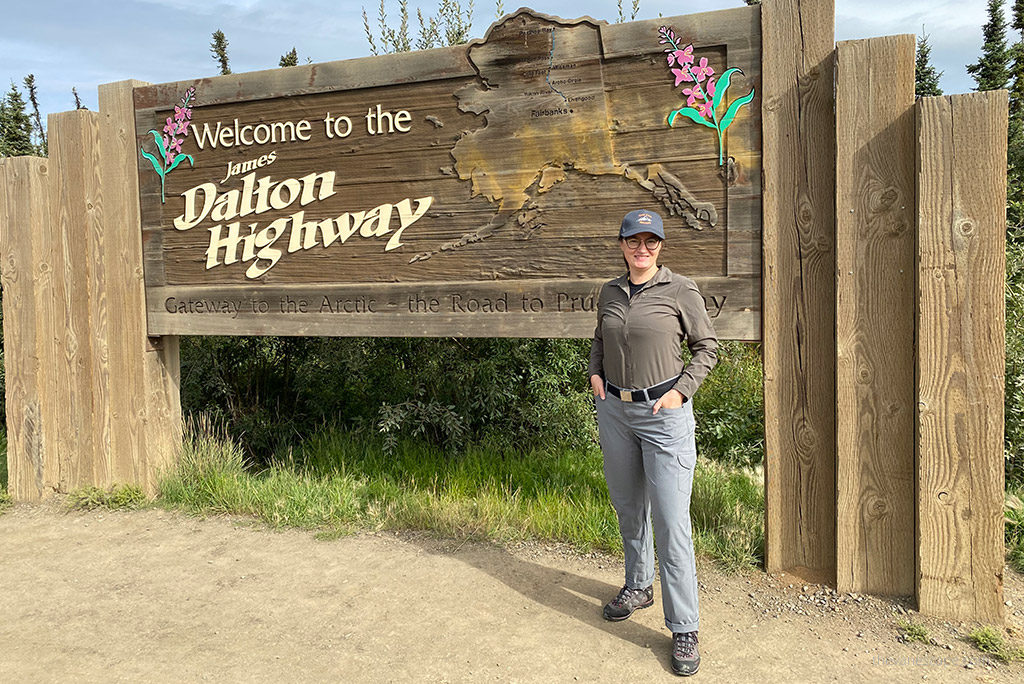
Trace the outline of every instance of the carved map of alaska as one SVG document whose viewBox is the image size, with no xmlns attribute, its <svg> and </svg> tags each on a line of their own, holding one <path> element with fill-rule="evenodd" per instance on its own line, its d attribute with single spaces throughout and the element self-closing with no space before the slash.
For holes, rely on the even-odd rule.
<svg viewBox="0 0 1024 684">
<path fill-rule="evenodd" d="M 497 207 L 490 222 L 432 251 L 417 254 L 412 261 L 487 238 L 511 221 L 527 232 L 544 222 L 534 200 L 557 184 L 566 181 L 570 173 L 622 176 L 646 189 L 673 215 L 682 216 L 690 227 L 700 229 L 717 224 L 717 212 L 711 203 L 697 201 L 676 177 L 657 164 L 632 164 L 617 157 L 606 105 L 599 22 L 586 18 L 567 22 L 521 10 L 491 28 L 486 37 L 469 45 L 468 58 L 479 74 L 478 81 L 455 92 L 460 110 L 485 116 L 486 126 L 464 134 L 453 147 L 454 171 L 460 179 L 472 182 L 472 195 L 482 195 Z"/>
</svg>

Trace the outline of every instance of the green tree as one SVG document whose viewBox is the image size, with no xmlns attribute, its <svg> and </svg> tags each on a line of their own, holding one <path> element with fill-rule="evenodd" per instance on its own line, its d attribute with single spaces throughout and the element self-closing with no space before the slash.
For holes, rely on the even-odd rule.
<svg viewBox="0 0 1024 684">
<path fill-rule="evenodd" d="M 36 149 L 36 153 L 46 157 L 47 153 L 47 141 L 46 132 L 42 122 L 38 99 L 38 93 L 35 81 L 34 74 L 29 74 L 24 78 L 23 82 L 27 90 L 32 112 L 30 116 L 33 124 L 33 135 L 36 141 L 34 144 Z"/>
<path fill-rule="evenodd" d="M 468 40 L 472 24 L 473 0 L 464 9 L 458 0 L 440 0 L 437 16 L 425 17 L 420 9 L 416 11 L 420 29 L 418 38 L 415 44 L 416 49 L 424 49 L 461 44 Z M 365 7 L 362 11 L 365 35 L 370 46 L 371 54 L 405 52 L 413 49 L 413 44 L 409 32 L 409 17 L 408 0 L 399 0 L 399 22 L 397 27 L 391 27 L 388 22 L 385 0 L 380 1 L 377 21 L 380 34 L 381 47 L 378 48 Z"/>
<path fill-rule="evenodd" d="M 294 46 L 291 51 L 281 56 L 279 63 L 279 67 L 289 67 L 298 65 L 298 60 L 296 48 Z"/>
<path fill-rule="evenodd" d="M 627 21 L 625 14 L 623 3 L 623 0 L 617 0 L 618 14 L 618 18 L 617 23 L 623 23 Z M 628 21 L 634 21 L 639 11 L 640 4 L 640 0 L 632 0 L 631 14 Z"/>
<path fill-rule="evenodd" d="M 923 33 L 918 37 L 917 42 L 915 72 L 915 93 L 916 97 L 933 96 L 941 96 L 943 92 L 939 85 L 939 79 L 944 72 L 937 72 L 930 62 L 931 47 L 928 40 L 928 35 Z"/>
<path fill-rule="evenodd" d="M 1012 27 L 1018 34 L 1014 43 L 1009 49 L 1009 73 L 1010 77 L 1008 141 L 1008 196 L 1007 201 L 1008 239 L 1013 240 L 1023 240 L 1022 228 L 1024 224 L 1024 114 L 1021 110 L 1024 105 L 1024 0 L 1015 0 L 1012 11 Z"/>
<path fill-rule="evenodd" d="M 976 82 L 978 91 L 1001 89 L 1006 87 L 1009 80 L 1009 60 L 1010 52 L 1007 47 L 1006 34 L 1006 24 L 1003 13 L 1003 0 L 988 0 L 988 21 L 983 28 L 984 42 L 982 48 L 982 55 L 976 63 L 967 66 L 967 70 Z"/>
<path fill-rule="evenodd" d="M 219 29 L 212 34 L 213 39 L 210 45 L 210 50 L 216 63 L 218 64 L 221 75 L 226 75 L 232 73 L 229 66 L 228 49 L 228 41 L 223 31 Z"/>
<path fill-rule="evenodd" d="M 32 141 L 33 125 L 31 118 L 26 111 L 26 103 L 17 87 L 12 81 L 10 89 L 0 101 L 0 157 L 32 155 L 38 151 Z"/>
</svg>

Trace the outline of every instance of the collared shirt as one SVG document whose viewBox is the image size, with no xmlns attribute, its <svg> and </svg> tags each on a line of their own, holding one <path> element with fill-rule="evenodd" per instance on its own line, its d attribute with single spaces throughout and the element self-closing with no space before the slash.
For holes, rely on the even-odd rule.
<svg viewBox="0 0 1024 684">
<path fill-rule="evenodd" d="M 686 398 L 692 397 L 717 360 L 717 337 L 696 284 L 691 279 L 673 273 L 662 265 L 652 278 L 631 298 L 629 294 L 628 273 L 605 284 L 599 294 L 597 324 L 592 345 L 588 375 L 599 375 L 617 387 L 628 389 L 643 389 L 680 377 L 674 386 Z M 685 340 L 692 354 L 690 361 L 684 368 L 681 344 Z"/>
</svg>

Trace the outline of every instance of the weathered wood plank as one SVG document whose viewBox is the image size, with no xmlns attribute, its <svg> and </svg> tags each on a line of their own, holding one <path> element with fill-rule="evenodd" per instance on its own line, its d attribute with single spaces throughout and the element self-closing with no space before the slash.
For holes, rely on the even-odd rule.
<svg viewBox="0 0 1024 684">
<path fill-rule="evenodd" d="M 914 430 L 914 319 L 907 314 L 915 307 L 916 200 L 915 195 L 916 154 L 914 104 L 915 35 L 897 35 L 837 44 L 836 140 L 837 376 L 837 590 L 911 596 L 914 590 L 915 486 Z"/>
<path fill-rule="evenodd" d="M 589 279 L 573 281 L 504 281 L 457 283 L 380 284 L 371 290 L 362 285 L 294 285 L 279 287 L 270 293 L 258 286 L 197 286 L 184 291 L 175 287 L 151 288 L 148 306 L 150 331 L 174 330 L 182 334 L 264 334 L 345 336 L 362 335 L 402 336 L 591 337 L 595 321 L 596 296 L 605 279 Z M 759 291 L 746 278 L 696 278 L 718 334 L 753 340 L 758 333 Z"/>
<path fill-rule="evenodd" d="M 110 336 L 107 300 L 107 273 L 109 269 L 105 256 L 106 252 L 101 170 L 102 164 L 99 134 L 100 114 L 96 112 L 78 114 L 84 118 L 82 125 L 83 163 L 91 163 L 92 167 L 84 173 L 85 214 L 84 219 L 85 252 L 81 257 L 87 263 L 88 279 L 86 291 L 89 322 L 91 354 L 91 391 L 93 411 L 91 418 L 92 448 L 91 474 L 93 483 L 101 486 L 112 482 L 111 417 L 109 388 L 110 384 Z"/>
<path fill-rule="evenodd" d="M 49 472 L 49 429 L 43 422 L 42 408 L 45 382 L 37 349 L 40 312 L 36 290 L 36 262 L 33 252 L 33 235 L 43 232 L 49 219 L 48 202 L 49 179 L 47 159 L 21 157 L 0 159 L 0 271 L 3 287 L 5 374 L 6 385 L 8 490 L 16 500 L 37 501 L 53 493 L 53 473 Z"/>
<path fill-rule="evenodd" d="M 138 483 L 151 492 L 155 489 L 157 469 L 170 463 L 180 446 L 180 401 L 177 390 L 178 362 L 176 340 L 153 345 L 146 338 L 145 307 L 138 188 L 138 162 L 132 100 L 132 86 L 143 85 L 129 80 L 100 86 L 100 147 L 103 164 L 102 181 L 104 228 L 105 287 L 109 337 L 108 354 L 110 385 L 112 477 L 115 481 Z"/>
<path fill-rule="evenodd" d="M 766 485 L 766 565 L 769 571 L 790 569 L 833 582 L 835 575 L 835 207 L 834 4 L 833 0 L 766 0 L 762 3 L 764 180 L 764 227 L 763 252 Z"/>
<path fill-rule="evenodd" d="M 920 100 L 917 106 L 919 203 L 917 417 L 918 479 L 918 601 L 921 612 L 955 618 L 1001 623 L 1004 615 L 1002 580 L 1004 561 L 1002 508 L 1004 483 L 1003 464 L 1005 224 L 1007 92 L 991 91 Z"/>
<path fill-rule="evenodd" d="M 664 22 L 694 40 L 699 57 L 709 56 L 718 75 L 734 65 L 745 72 L 733 75 L 734 96 L 760 82 L 756 7 L 718 16 L 680 17 L 614 30 L 600 22 L 555 20 L 528 10 L 518 11 L 491 26 L 485 39 L 460 48 L 471 71 L 445 68 L 439 53 L 420 54 L 425 64 L 402 83 L 385 79 L 372 87 L 304 82 L 262 93 L 235 77 L 228 91 L 215 79 L 136 89 L 136 142 L 151 155 L 163 155 L 160 134 L 180 97 L 194 108 L 182 149 L 190 161 L 169 170 L 167 161 L 141 161 L 140 191 L 147 287 L 259 283 L 269 292 L 292 283 L 406 282 L 573 279 L 590 278 L 619 263 L 613 232 L 620 216 L 637 207 L 652 207 L 665 214 L 673 256 L 665 263 L 678 272 L 701 277 L 744 275 L 756 283 L 760 274 L 760 156 L 760 104 L 745 107 L 725 136 L 727 164 L 718 165 L 719 142 L 714 130 L 687 122 L 669 128 L 666 116 L 686 102 L 667 65 L 658 27 Z M 348 231 L 326 251 L 302 238 L 324 219 Z M 407 226 L 394 208 L 421 199 L 431 204 Z M 402 114 L 409 126 L 389 129 L 374 109 Z M 234 241 L 222 257 L 214 242 L 234 229 L 249 242 Z M 375 211 L 390 216 L 375 227 Z M 281 85 L 294 75 L 262 82 Z M 336 127 L 347 116 L 344 135 Z"/>
<path fill-rule="evenodd" d="M 52 181 L 50 185 L 50 229 L 45 237 L 53 279 L 52 297 L 41 313 L 49 330 L 46 350 L 41 349 L 41 362 L 53 369 L 52 399 L 55 415 L 53 431 L 60 465 L 59 483 L 61 491 L 68 491 L 86 484 L 94 484 L 94 467 L 92 379 L 93 359 L 89 303 L 88 195 L 87 187 L 96 184 L 99 172 L 95 149 L 95 114 L 83 110 L 50 115 L 48 119 L 49 156 Z"/>
</svg>

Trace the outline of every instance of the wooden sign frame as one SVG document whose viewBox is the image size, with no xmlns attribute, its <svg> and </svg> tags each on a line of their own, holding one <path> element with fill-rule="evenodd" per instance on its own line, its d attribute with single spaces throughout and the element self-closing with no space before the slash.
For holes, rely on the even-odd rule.
<svg viewBox="0 0 1024 684">
<path fill-rule="evenodd" d="M 596 292 L 623 269 L 615 238 L 620 216 L 637 207 L 653 208 L 666 218 L 667 241 L 660 262 L 698 281 L 719 336 L 747 340 L 760 340 L 761 205 L 760 54 L 759 9 L 745 8 L 615 25 L 587 18 L 568 21 L 523 9 L 492 24 L 483 39 L 462 46 L 135 88 L 134 94 L 149 335 L 174 334 L 590 337 L 596 320 Z"/>
</svg>

